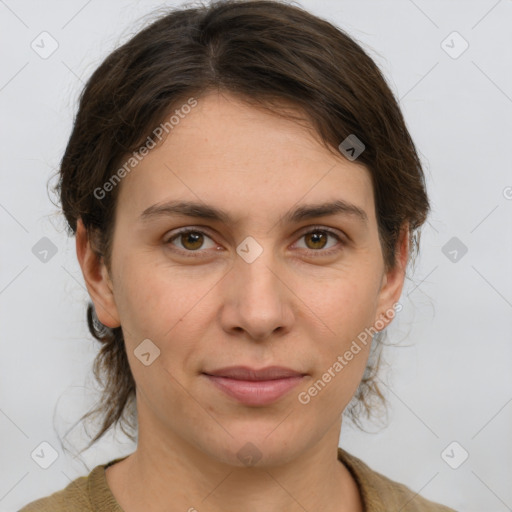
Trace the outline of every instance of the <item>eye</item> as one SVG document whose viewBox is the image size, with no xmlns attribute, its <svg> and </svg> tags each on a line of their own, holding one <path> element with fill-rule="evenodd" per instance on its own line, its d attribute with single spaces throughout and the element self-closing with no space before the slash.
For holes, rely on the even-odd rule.
<svg viewBox="0 0 512 512">
<path fill-rule="evenodd" d="M 198 256 L 192 253 L 204 252 L 200 249 L 210 249 L 216 246 L 211 237 L 201 230 L 197 229 L 186 228 L 176 233 L 164 242 L 167 244 L 172 245 L 180 249 L 177 251 L 187 256 Z M 339 242 L 343 246 L 344 244 L 342 238 L 336 233 L 329 229 L 321 227 L 316 227 L 301 235 L 300 239 L 304 239 L 306 243 L 305 249 L 311 253 L 320 253 L 313 255 L 324 256 L 339 251 L 341 247 L 337 247 L 334 243 L 334 250 L 332 249 L 333 245 L 324 250 L 328 244 L 329 238 Z M 210 240 L 210 247 L 204 245 L 206 240 Z"/>
<path fill-rule="evenodd" d="M 175 240 L 182 245 L 177 247 L 183 251 L 181 252 L 198 252 L 198 250 L 202 248 L 205 249 L 204 244 L 206 239 L 210 240 L 212 243 L 210 247 L 215 247 L 215 243 L 213 243 L 213 240 L 202 231 L 193 229 L 186 229 L 177 233 L 165 242 L 167 244 L 173 244 Z"/>
<path fill-rule="evenodd" d="M 332 253 L 338 251 L 340 247 L 336 248 L 336 244 L 329 246 L 328 250 L 324 250 L 328 243 L 329 238 L 339 242 L 343 245 L 343 241 L 341 237 L 332 230 L 320 227 L 315 227 L 315 228 L 301 235 L 300 239 L 304 239 L 305 241 L 306 248 L 309 252 L 316 253 L 320 256 Z M 333 246 L 336 249 L 332 250 Z"/>
</svg>

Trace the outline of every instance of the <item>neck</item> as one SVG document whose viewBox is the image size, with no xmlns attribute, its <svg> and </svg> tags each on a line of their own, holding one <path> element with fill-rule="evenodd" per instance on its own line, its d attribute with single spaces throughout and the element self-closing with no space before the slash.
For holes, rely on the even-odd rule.
<svg viewBox="0 0 512 512">
<path fill-rule="evenodd" d="M 363 512 L 359 490 L 349 471 L 337 458 L 337 449 L 341 424 L 341 419 L 315 444 L 285 462 L 259 464 L 251 467 L 237 466 L 225 463 L 169 433 L 148 432 L 139 423 L 138 449 L 124 460 L 106 469 L 107 482 L 117 500 L 125 512 L 168 512 L 172 510 L 199 512 L 206 510 L 213 512 L 223 512 L 227 510 L 245 510 L 249 512 L 300 512 L 318 510 L 329 512 Z"/>
</svg>

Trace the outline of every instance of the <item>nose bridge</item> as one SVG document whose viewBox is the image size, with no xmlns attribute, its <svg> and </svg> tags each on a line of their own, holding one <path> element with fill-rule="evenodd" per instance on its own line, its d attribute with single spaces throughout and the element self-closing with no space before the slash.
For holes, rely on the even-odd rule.
<svg viewBox="0 0 512 512">
<path fill-rule="evenodd" d="M 264 248 L 262 244 L 249 237 L 237 247 L 237 257 L 231 270 L 231 299 L 225 306 L 230 313 L 224 318 L 228 320 L 229 328 L 240 327 L 249 333 L 252 337 L 260 338 L 270 335 L 276 328 L 288 326 L 291 321 L 291 310 L 288 301 L 288 289 L 285 285 L 283 277 L 278 274 L 283 270 L 269 245 Z"/>
<path fill-rule="evenodd" d="M 263 245 L 255 241 L 255 239 L 249 239 L 241 243 L 237 248 L 238 257 L 235 263 L 233 271 L 237 274 L 238 287 L 243 294 L 251 296 L 252 300 L 264 303 L 274 302 L 281 299 L 281 295 L 278 263 L 272 250 L 269 243 L 264 251 Z"/>
</svg>

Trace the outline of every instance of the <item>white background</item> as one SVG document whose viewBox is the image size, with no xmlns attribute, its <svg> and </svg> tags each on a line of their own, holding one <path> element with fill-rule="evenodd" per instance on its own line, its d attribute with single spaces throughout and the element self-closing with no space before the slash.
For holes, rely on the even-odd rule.
<svg viewBox="0 0 512 512">
<path fill-rule="evenodd" d="M 375 469 L 435 501 L 466 512 L 503 512 L 512 509 L 512 187 L 512 0 L 301 1 L 302 6 L 344 28 L 364 46 L 380 66 L 399 100 L 425 168 L 433 210 L 422 236 L 422 254 L 402 299 L 405 308 L 388 331 L 392 341 L 410 345 L 386 350 L 390 370 L 382 375 L 390 405 L 388 428 L 367 427 L 376 433 L 363 433 L 346 423 L 339 444 Z M 87 331 L 85 320 L 86 293 L 75 253 L 74 239 L 68 239 L 58 209 L 49 201 L 46 184 L 57 168 L 70 132 L 80 88 L 104 57 L 143 26 L 139 19 L 164 3 L 147 1 L 1 1 L 0 8 L 1 65 L 0 70 L 1 147 L 0 220 L 2 240 L 0 267 L 0 511 L 14 511 L 30 501 L 65 487 L 71 480 L 88 473 L 96 465 L 132 452 L 134 448 L 121 433 L 107 438 L 82 455 L 83 464 L 63 449 L 58 438 L 93 404 L 92 362 L 98 347 Z M 47 470 L 41 468 L 31 459 L 30 453 L 43 441 L 50 443 L 60 456 Z M 43 31 L 48 31 L 60 46 L 48 59 L 42 59 L 29 45 Z M 450 468 L 440 454 L 454 440 L 470 454 L 458 469 Z M 450 57 L 440 43 L 455 30 L 470 44 L 458 58 Z M 32 247 L 45 235 L 59 248 L 57 254 L 44 264 L 32 252 Z M 455 236 L 469 249 L 454 263 L 441 250 Z M 68 438 L 79 450 L 86 444 L 78 426 Z M 452 54 L 461 48 L 461 39 L 448 38 Z"/>
</svg>

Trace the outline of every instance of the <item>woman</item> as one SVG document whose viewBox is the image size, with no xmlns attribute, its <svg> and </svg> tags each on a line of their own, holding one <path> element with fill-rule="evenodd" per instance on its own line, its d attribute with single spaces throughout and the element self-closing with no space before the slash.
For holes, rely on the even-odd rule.
<svg viewBox="0 0 512 512">
<path fill-rule="evenodd" d="M 98 467 L 57 493 L 27 505 L 22 511 L 227 511 L 446 511 L 453 510 L 429 501 L 373 470 L 338 446 L 344 410 L 356 419 L 381 397 L 375 378 L 382 332 L 400 309 L 399 299 L 410 259 L 429 208 L 421 165 L 396 101 L 374 62 L 354 40 L 332 25 L 296 7 L 270 1 L 226 1 L 205 7 L 176 10 L 162 17 L 111 54 L 90 78 L 83 92 L 72 133 L 61 164 L 59 188 L 64 215 L 76 240 L 77 255 L 92 302 L 86 312 L 91 333 L 103 344 L 94 371 L 104 373 L 103 426 L 92 444 L 117 422 L 137 425 L 137 451 Z"/>
</svg>

